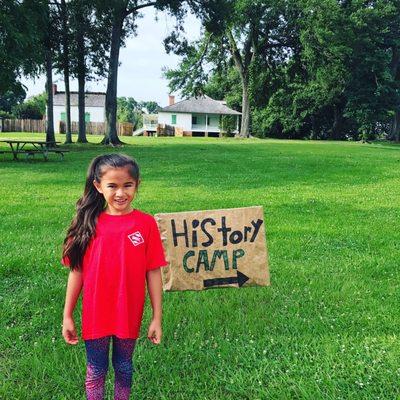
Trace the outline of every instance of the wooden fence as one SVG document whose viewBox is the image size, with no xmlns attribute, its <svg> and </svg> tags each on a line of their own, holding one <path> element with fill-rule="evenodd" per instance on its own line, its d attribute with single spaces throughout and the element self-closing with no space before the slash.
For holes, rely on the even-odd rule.
<svg viewBox="0 0 400 400">
<path fill-rule="evenodd" d="M 99 135 L 104 135 L 106 130 L 106 122 L 86 122 L 86 134 Z M 117 134 L 124 136 L 132 136 L 133 130 L 133 123 L 117 123 Z M 71 132 L 78 134 L 78 129 L 79 123 L 75 121 L 71 121 Z M 60 133 L 65 133 L 66 130 L 65 123 L 66 122 L 60 121 L 59 130 Z"/>
<path fill-rule="evenodd" d="M 0 132 L 35 132 L 44 133 L 46 130 L 46 120 L 20 119 L 0 119 Z M 106 122 L 86 122 L 86 133 L 96 135 L 104 135 L 106 130 Z M 117 134 L 121 136 L 132 136 L 133 130 L 133 123 L 117 123 Z M 74 121 L 71 124 L 72 133 L 78 133 L 78 122 Z M 65 133 L 65 122 L 61 121 L 59 123 L 59 133 Z"/>
<path fill-rule="evenodd" d="M 0 119 L 0 131 L 7 132 L 37 132 L 41 133 L 45 132 L 46 128 L 46 120 L 20 119 Z"/>
<path fill-rule="evenodd" d="M 157 133 L 157 136 L 174 136 L 175 134 L 175 127 L 167 124 L 158 124 L 156 129 Z"/>
</svg>

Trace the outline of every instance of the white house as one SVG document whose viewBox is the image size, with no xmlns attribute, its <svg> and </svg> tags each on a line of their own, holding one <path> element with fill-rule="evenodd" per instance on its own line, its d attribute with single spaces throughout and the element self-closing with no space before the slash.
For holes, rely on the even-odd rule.
<svg viewBox="0 0 400 400">
<path fill-rule="evenodd" d="M 236 132 L 238 131 L 239 117 L 241 113 L 226 106 L 226 102 L 214 100 L 208 96 L 193 97 L 176 103 L 174 101 L 174 96 L 169 96 L 169 105 L 161 109 L 158 113 L 158 124 L 164 124 L 173 126 L 182 129 L 185 135 L 194 136 L 220 136 L 220 120 L 222 115 L 236 115 Z M 145 118 L 144 121 L 144 129 L 150 131 L 155 129 L 154 120 L 147 128 Z"/>
<path fill-rule="evenodd" d="M 103 92 L 85 92 L 85 122 L 105 122 L 105 100 L 106 94 Z M 66 122 L 65 101 L 65 92 L 57 91 L 57 85 L 53 84 L 53 101 L 54 123 L 54 132 L 59 133 L 60 120 Z M 74 92 L 70 91 L 71 121 L 79 121 L 78 104 L 78 92 Z"/>
</svg>

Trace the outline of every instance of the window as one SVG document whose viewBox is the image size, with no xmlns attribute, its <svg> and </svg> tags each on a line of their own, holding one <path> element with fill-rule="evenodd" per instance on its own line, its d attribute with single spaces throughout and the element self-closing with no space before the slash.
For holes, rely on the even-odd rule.
<svg viewBox="0 0 400 400">
<path fill-rule="evenodd" d="M 65 112 L 61 112 L 61 116 L 60 117 L 61 121 L 66 122 L 66 113 Z"/>
<path fill-rule="evenodd" d="M 192 125 L 197 125 L 197 116 L 192 116 Z"/>
<path fill-rule="evenodd" d="M 171 115 L 171 124 L 176 124 L 177 118 L 177 116 L 175 115 Z"/>
<path fill-rule="evenodd" d="M 85 122 L 90 122 L 90 113 L 89 112 L 85 112 Z"/>
</svg>

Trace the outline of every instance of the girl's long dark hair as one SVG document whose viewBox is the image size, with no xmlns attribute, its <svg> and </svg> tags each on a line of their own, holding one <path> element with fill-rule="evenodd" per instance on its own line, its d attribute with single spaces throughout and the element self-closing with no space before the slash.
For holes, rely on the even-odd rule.
<svg viewBox="0 0 400 400">
<path fill-rule="evenodd" d="M 137 188 L 139 181 L 139 167 L 135 160 L 126 155 L 118 153 L 97 156 L 91 162 L 88 169 L 87 174 L 84 192 L 82 196 L 76 203 L 76 214 L 73 219 L 64 240 L 62 256 L 68 258 L 71 271 L 74 270 L 82 271 L 83 258 L 86 250 L 95 232 L 98 216 L 104 210 L 106 203 L 103 195 L 94 187 L 93 181 L 95 180 L 100 183 L 101 178 L 108 168 L 118 168 L 127 167 L 130 174 L 136 183 Z"/>
</svg>

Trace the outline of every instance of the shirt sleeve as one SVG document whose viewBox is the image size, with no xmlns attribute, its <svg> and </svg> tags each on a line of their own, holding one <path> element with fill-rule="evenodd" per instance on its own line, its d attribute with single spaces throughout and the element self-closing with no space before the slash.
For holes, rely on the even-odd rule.
<svg viewBox="0 0 400 400">
<path fill-rule="evenodd" d="M 151 218 L 150 228 L 146 246 L 146 271 L 159 268 L 168 265 L 168 264 L 165 258 L 164 251 L 159 230 L 156 222 L 153 216 Z"/>
</svg>

